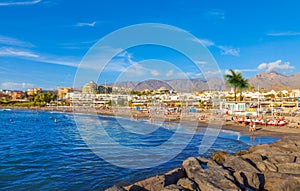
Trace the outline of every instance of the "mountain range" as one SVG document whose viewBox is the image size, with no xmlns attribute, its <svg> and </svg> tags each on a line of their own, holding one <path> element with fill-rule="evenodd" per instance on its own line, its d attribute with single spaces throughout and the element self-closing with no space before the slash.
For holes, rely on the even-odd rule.
<svg viewBox="0 0 300 191">
<path fill-rule="evenodd" d="M 228 85 L 224 84 L 224 79 L 216 78 L 207 80 L 198 78 L 200 79 L 180 79 L 161 81 L 163 80 L 149 80 L 141 82 L 127 81 L 129 82 L 116 82 L 110 85 L 118 87 L 128 88 L 140 91 L 147 89 L 151 90 L 155 90 L 164 87 L 169 90 L 172 89 L 176 90 L 178 92 L 188 92 L 208 90 L 214 90 L 229 89 Z M 272 89 L 276 91 L 286 89 L 300 89 L 300 73 L 289 75 L 284 75 L 273 71 L 269 72 L 259 73 L 253 77 L 248 79 L 250 85 L 256 88 L 260 88 L 266 90 L 272 90 Z"/>
</svg>

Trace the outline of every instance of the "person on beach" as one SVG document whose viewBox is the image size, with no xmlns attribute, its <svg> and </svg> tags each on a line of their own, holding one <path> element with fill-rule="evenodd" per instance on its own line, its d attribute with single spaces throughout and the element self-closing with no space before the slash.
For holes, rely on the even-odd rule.
<svg viewBox="0 0 300 191">
<path fill-rule="evenodd" d="M 255 123 L 254 123 L 251 121 L 249 125 L 249 132 L 255 132 L 256 130 Z"/>
</svg>

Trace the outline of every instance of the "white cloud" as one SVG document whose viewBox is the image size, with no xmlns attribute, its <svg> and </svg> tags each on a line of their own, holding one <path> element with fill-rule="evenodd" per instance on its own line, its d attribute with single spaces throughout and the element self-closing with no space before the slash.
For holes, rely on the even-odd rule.
<svg viewBox="0 0 300 191">
<path fill-rule="evenodd" d="M 1 83 L 1 89 L 19 90 L 25 90 L 25 89 L 34 87 L 35 85 L 30 83 L 22 82 L 18 83 L 14 82 L 5 82 Z"/>
<path fill-rule="evenodd" d="M 221 70 L 217 70 L 215 71 L 208 71 L 204 72 L 204 74 L 206 78 L 219 77 L 221 76 L 222 72 Z"/>
<path fill-rule="evenodd" d="M 95 21 L 91 23 L 83 22 L 78 23 L 74 26 L 79 27 L 85 27 L 83 26 L 94 27 L 96 25 L 96 21 Z"/>
<path fill-rule="evenodd" d="M 283 71 L 291 69 L 294 69 L 294 66 L 292 66 L 291 67 L 290 62 L 284 62 L 283 64 L 282 60 L 275 60 L 277 61 L 267 63 L 263 63 L 258 66 L 257 68 L 260 70 L 266 69 L 265 70 L 267 71 L 265 72 L 270 72 L 275 70 L 279 70 Z"/>
<path fill-rule="evenodd" d="M 300 32 L 286 31 L 288 32 L 277 32 L 269 33 L 266 35 L 271 36 L 299 36 L 300 34 Z"/>
<path fill-rule="evenodd" d="M 204 65 L 208 63 L 209 62 L 203 61 L 195 61 L 196 64 L 200 65 Z"/>
<path fill-rule="evenodd" d="M 217 47 L 221 49 L 221 53 L 222 55 L 226 55 L 239 56 L 240 50 L 239 48 L 234 48 L 227 46 L 219 46 Z"/>
<path fill-rule="evenodd" d="M 170 77 L 173 76 L 174 72 L 173 70 L 169 70 L 166 74 L 166 77 Z"/>
<path fill-rule="evenodd" d="M 224 20 L 225 18 L 225 14 L 223 10 L 215 9 L 210 10 L 208 13 L 207 11 L 207 15 L 213 18 L 218 18 L 216 19 Z"/>
<path fill-rule="evenodd" d="M 41 2 L 41 0 L 34 0 L 30 1 L 14 1 L 0 2 L 0 6 L 8 6 L 23 5 L 32 5 L 37 4 Z"/>
<path fill-rule="evenodd" d="M 267 63 L 263 63 L 259 65 L 258 68 L 260 70 L 264 69 L 268 67 L 268 64 Z"/>
<path fill-rule="evenodd" d="M 0 56 L 19 57 L 26 57 L 37 58 L 40 56 L 32 52 L 28 51 L 19 50 L 10 48 L 3 48 L 5 49 L 0 49 Z"/>
<path fill-rule="evenodd" d="M 126 51 L 116 50 L 109 47 L 102 47 L 104 48 L 100 50 L 103 52 L 105 52 L 109 53 L 112 51 L 117 51 L 121 52 L 108 62 L 106 66 L 105 64 L 105 71 L 112 72 L 133 72 L 132 75 L 136 74 L 137 70 L 141 70 L 141 67 L 143 67 L 136 62 L 132 60 L 132 55 L 130 54 Z M 103 61 L 101 57 L 99 60 L 96 61 L 99 63 L 103 63 L 107 62 L 103 59 Z M 91 69 L 94 65 L 89 67 L 87 62 L 87 67 Z M 95 63 L 94 60 L 93 63 Z"/>
<path fill-rule="evenodd" d="M 179 72 L 175 75 L 178 76 L 180 78 L 185 78 L 189 79 L 198 78 L 203 78 L 203 73 L 199 72 L 198 73 L 192 72 Z"/>
<path fill-rule="evenodd" d="M 21 41 L 15 38 L 13 38 L 6 36 L 0 35 L 0 44 L 12 46 L 27 47 L 33 47 L 34 45 L 28 42 Z"/>
<path fill-rule="evenodd" d="M 31 51 L 15 49 L 11 48 L 3 48 L 1 49 L 0 50 L 0 57 L 9 57 L 20 58 L 33 61 L 44 63 L 48 63 L 53 64 L 63 65 L 77 67 L 80 61 L 79 59 L 68 57 L 59 57 L 52 55 L 40 55 L 36 53 Z"/>
<path fill-rule="evenodd" d="M 35 61 L 45 63 L 61 65 L 76 67 L 78 66 L 80 61 L 73 58 L 65 57 L 56 57 L 50 58 L 42 57 L 44 58 L 34 59 L 31 60 Z"/>
<path fill-rule="evenodd" d="M 159 72 L 155 70 L 151 70 L 150 73 L 152 76 L 159 76 L 161 74 Z"/>
<path fill-rule="evenodd" d="M 239 48 L 233 48 L 229 46 L 218 45 L 214 42 L 208 39 L 204 39 L 192 38 L 194 39 L 189 39 L 195 42 L 201 43 L 203 45 L 207 47 L 215 47 L 221 50 L 221 55 L 228 55 L 235 56 L 239 56 L 240 50 Z"/>
</svg>

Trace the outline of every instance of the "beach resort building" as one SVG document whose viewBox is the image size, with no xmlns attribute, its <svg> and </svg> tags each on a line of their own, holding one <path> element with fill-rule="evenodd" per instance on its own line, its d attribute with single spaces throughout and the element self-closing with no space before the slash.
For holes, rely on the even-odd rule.
<svg viewBox="0 0 300 191">
<path fill-rule="evenodd" d="M 11 99 L 14 101 L 24 101 L 25 96 L 26 98 L 26 93 L 21 91 L 13 91 L 11 95 Z"/>
<path fill-rule="evenodd" d="M 58 99 L 64 99 L 68 93 L 73 91 L 73 88 L 69 87 L 64 87 L 66 88 L 58 88 L 57 93 Z"/>
<path fill-rule="evenodd" d="M 82 93 L 85 94 L 94 94 L 98 93 L 98 86 L 94 81 L 90 81 L 90 82 L 84 85 L 82 89 Z"/>
<path fill-rule="evenodd" d="M 33 96 L 38 94 L 42 92 L 42 88 L 31 88 L 27 90 L 27 95 L 29 96 Z"/>
</svg>

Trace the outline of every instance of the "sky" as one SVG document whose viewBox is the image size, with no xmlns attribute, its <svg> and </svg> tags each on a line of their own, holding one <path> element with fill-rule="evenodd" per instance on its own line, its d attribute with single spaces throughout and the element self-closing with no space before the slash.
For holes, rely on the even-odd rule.
<svg viewBox="0 0 300 191">
<path fill-rule="evenodd" d="M 125 27 L 147 23 L 156 23 L 160 26 L 165 25 L 167 30 L 185 32 L 191 35 L 207 48 L 217 65 L 222 76 L 230 69 L 241 71 L 245 77 L 249 78 L 260 72 L 266 72 L 275 71 L 285 75 L 289 75 L 300 72 L 300 2 L 288 0 L 284 1 L 275 0 L 253 1 L 218 0 L 213 1 L 187 0 L 142 1 L 138 0 L 92 0 L 82 1 L 60 0 L 0 0 L 0 89 L 25 90 L 34 87 L 40 87 L 51 90 L 61 87 L 72 87 L 79 73 L 78 68 L 84 68 L 98 73 L 97 78 L 87 72 L 80 82 L 84 84 L 91 80 L 101 83 L 111 83 L 115 81 L 158 79 L 196 78 L 206 76 L 205 72 L 196 67 L 195 60 L 191 60 L 181 52 L 168 47 L 144 44 L 126 49 L 121 49 L 111 46 L 103 46 L 97 49 L 102 55 L 116 53 L 100 73 L 93 65 L 103 61 L 100 59 L 92 60 L 95 64 L 91 65 L 86 64 L 97 45 L 101 39 L 105 39 L 116 31 L 120 31 Z M 148 39 L 148 32 L 142 32 L 137 35 L 128 35 L 125 40 L 116 40 L 120 44 L 136 38 Z M 182 42 L 177 37 L 165 35 L 161 37 L 174 37 L 174 42 Z M 205 65 L 204 61 L 197 60 L 199 65 Z"/>
</svg>

